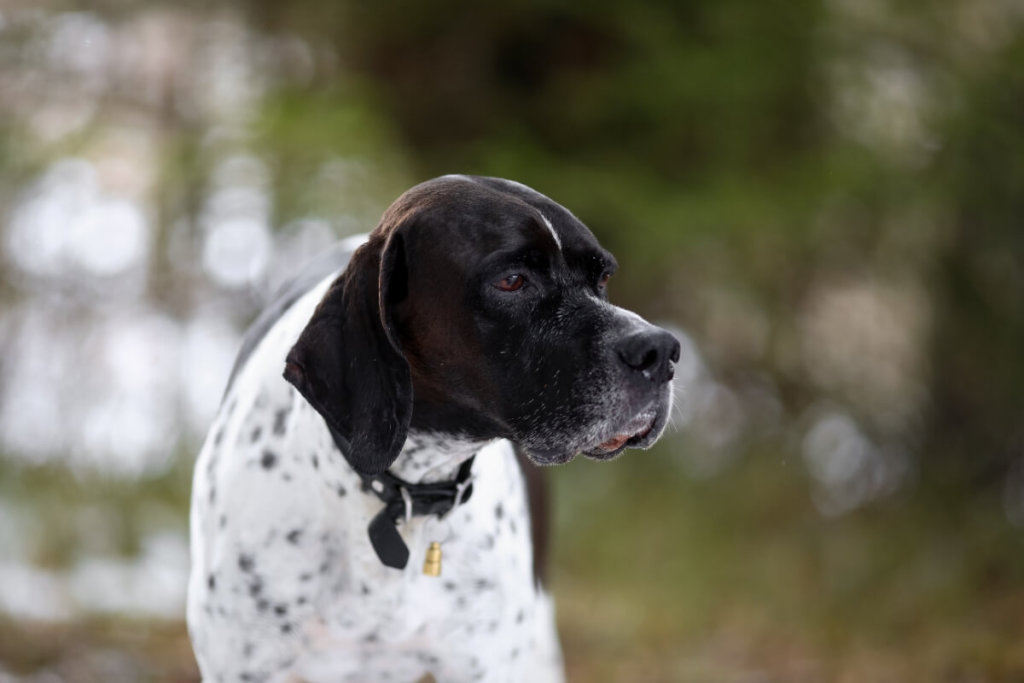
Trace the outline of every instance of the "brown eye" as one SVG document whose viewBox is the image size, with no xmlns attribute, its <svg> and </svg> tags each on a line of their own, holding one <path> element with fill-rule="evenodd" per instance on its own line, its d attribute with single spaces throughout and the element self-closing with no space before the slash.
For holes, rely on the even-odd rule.
<svg viewBox="0 0 1024 683">
<path fill-rule="evenodd" d="M 611 277 L 611 273 L 606 272 L 601 275 L 598 282 L 598 288 L 604 288 L 607 284 Z"/>
<path fill-rule="evenodd" d="M 497 288 L 503 291 L 510 292 L 520 290 L 525 283 L 525 278 L 519 274 L 513 274 L 506 277 L 495 284 Z"/>
</svg>

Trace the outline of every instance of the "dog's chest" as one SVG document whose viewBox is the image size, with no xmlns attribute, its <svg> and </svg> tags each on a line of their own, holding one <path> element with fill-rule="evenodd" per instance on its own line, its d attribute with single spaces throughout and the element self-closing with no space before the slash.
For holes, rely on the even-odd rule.
<svg viewBox="0 0 1024 683">
<path fill-rule="evenodd" d="M 236 378 L 197 461 L 192 500 L 192 573 L 189 592 L 189 628 L 205 676 L 212 680 L 274 681 L 417 680 L 428 671 L 438 680 L 558 680 L 560 658 L 550 599 L 535 585 L 529 515 L 522 473 L 508 442 L 498 441 L 482 447 L 473 463 L 473 496 L 443 519 L 418 516 L 398 526 L 411 555 L 404 571 L 384 567 L 371 547 L 366 527 L 384 504 L 362 488 L 362 483 L 335 445 L 321 416 L 279 376 L 283 356 L 324 291 L 326 282 L 302 299 L 269 331 Z M 409 480 L 452 475 L 459 464 L 444 442 L 413 436 L 395 464 L 396 474 Z M 432 541 L 442 545 L 441 576 L 432 577 L 421 572 L 426 550 Z M 448 474 L 433 471 L 445 461 Z"/>
<path fill-rule="evenodd" d="M 224 661 L 225 671 L 240 659 L 249 662 L 246 673 L 258 674 L 291 671 L 308 680 L 378 679 L 415 680 L 425 672 L 450 672 L 457 681 L 466 673 L 483 674 L 485 665 L 514 670 L 513 661 L 551 640 L 549 604 L 535 586 L 525 486 L 509 443 L 501 441 L 482 447 L 473 465 L 473 496 L 443 519 L 416 516 L 397 527 L 410 551 L 409 565 L 402 571 L 383 566 L 369 543 L 366 526 L 384 504 L 362 488 L 362 481 L 346 464 L 318 415 L 290 387 L 247 395 L 244 376 L 238 388 L 201 454 L 194 489 L 194 568 L 190 609 L 197 649 L 203 647 L 203 632 L 215 634 L 222 624 L 246 624 L 246 628 L 217 633 L 217 652 L 202 654 Z M 442 444 L 413 438 L 402 471 L 407 476 L 429 471 L 435 463 L 451 457 Z M 430 542 L 441 544 L 441 576 L 427 576 L 421 569 Z"/>
<path fill-rule="evenodd" d="M 431 516 L 402 519 L 397 528 L 410 553 L 408 565 L 403 571 L 384 566 L 369 543 L 367 525 L 384 504 L 363 489 L 360 480 L 346 471 L 334 489 L 343 488 L 351 492 L 334 500 L 321 518 L 326 523 L 321 532 L 325 556 L 331 556 L 324 569 L 322 590 L 329 593 L 326 605 L 332 632 L 344 638 L 355 637 L 369 641 L 396 640 L 449 628 L 448 620 L 462 624 L 475 621 L 485 631 L 507 621 L 505 612 L 530 600 L 533 592 L 532 557 L 527 506 L 522 478 L 508 443 L 500 442 L 481 449 L 473 468 L 473 496 L 442 518 Z M 440 576 L 430 576 L 422 569 L 431 542 L 440 545 Z"/>
<path fill-rule="evenodd" d="M 532 555 L 521 481 L 516 470 L 502 472 L 516 463 L 506 461 L 503 444 L 479 455 L 478 460 L 488 459 L 475 480 L 473 497 L 443 520 L 417 517 L 398 526 L 410 551 L 410 563 L 403 571 L 384 567 L 368 545 L 364 520 L 355 521 L 335 537 L 343 548 L 321 584 L 322 609 L 312 617 L 306 629 L 320 635 L 311 645 L 307 663 L 311 673 L 344 671 L 356 661 L 360 675 L 388 673 L 413 680 L 435 661 L 465 671 L 483 672 L 483 667 L 512 660 L 537 646 L 537 627 L 548 615 L 542 613 L 532 575 Z M 428 576 L 421 570 L 429 543 L 441 544 L 441 576 Z M 502 484 L 510 489 L 495 496 Z"/>
</svg>

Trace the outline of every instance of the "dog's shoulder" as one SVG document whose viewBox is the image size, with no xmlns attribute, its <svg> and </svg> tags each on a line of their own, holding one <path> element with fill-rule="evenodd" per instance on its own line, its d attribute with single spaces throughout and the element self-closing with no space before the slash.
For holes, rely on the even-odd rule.
<svg viewBox="0 0 1024 683">
<path fill-rule="evenodd" d="M 281 289 L 273 303 L 257 318 L 246 334 L 217 415 L 200 452 L 193 477 L 192 504 L 193 551 L 209 573 L 194 585 L 193 594 L 206 600 L 216 584 L 252 572 L 254 549 L 269 542 L 269 534 L 281 535 L 286 541 L 281 547 L 286 551 L 297 544 L 286 542 L 292 528 L 313 528 L 307 508 L 314 510 L 318 487 L 340 485 L 324 478 L 325 454 L 333 448 L 323 422 L 282 377 L 286 354 L 336 276 L 342 272 L 357 244 L 347 239 L 328 252 Z M 259 606 L 259 595 L 251 603 Z"/>
</svg>

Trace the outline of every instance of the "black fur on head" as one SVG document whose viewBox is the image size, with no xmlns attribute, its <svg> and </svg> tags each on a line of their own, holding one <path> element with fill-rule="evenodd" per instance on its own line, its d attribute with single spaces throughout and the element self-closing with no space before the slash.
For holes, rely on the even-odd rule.
<svg viewBox="0 0 1024 683">
<path fill-rule="evenodd" d="M 395 303 L 404 298 L 407 288 L 402 221 L 389 211 L 365 245 L 356 251 L 344 273 L 333 283 L 288 355 L 284 376 L 322 416 L 354 469 L 366 475 L 380 474 L 389 468 L 397 457 L 405 441 L 412 414 L 413 392 L 409 366 L 395 332 L 392 310 Z"/>
<path fill-rule="evenodd" d="M 411 188 L 391 205 L 367 243 L 356 252 L 343 275 L 334 282 L 288 356 L 285 376 L 323 417 L 354 469 L 365 474 L 381 474 L 397 459 L 409 430 L 482 441 L 501 437 L 517 443 L 538 464 L 564 463 L 581 453 L 596 459 L 611 459 L 627 448 L 647 448 L 661 435 L 670 412 L 673 365 L 678 359 L 679 344 L 670 333 L 609 302 L 605 285 L 616 261 L 574 215 L 548 198 L 520 184 L 495 178 L 445 176 Z"/>
</svg>

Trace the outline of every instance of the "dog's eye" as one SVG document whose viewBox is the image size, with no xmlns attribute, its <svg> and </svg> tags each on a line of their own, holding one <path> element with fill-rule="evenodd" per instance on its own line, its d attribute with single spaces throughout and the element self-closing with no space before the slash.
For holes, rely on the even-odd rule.
<svg viewBox="0 0 1024 683">
<path fill-rule="evenodd" d="M 516 274 L 512 274 L 495 283 L 495 287 L 503 291 L 509 292 L 516 291 L 522 288 L 525 283 L 525 278 L 517 272 Z"/>
<path fill-rule="evenodd" d="M 611 276 L 611 272 L 605 272 L 601 274 L 601 275 L 598 281 L 598 288 L 601 289 L 605 288 Z"/>
</svg>

